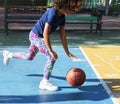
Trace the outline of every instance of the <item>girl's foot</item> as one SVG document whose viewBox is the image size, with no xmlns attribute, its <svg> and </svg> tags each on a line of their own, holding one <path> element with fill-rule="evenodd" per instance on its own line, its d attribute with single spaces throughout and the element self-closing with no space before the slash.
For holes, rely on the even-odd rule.
<svg viewBox="0 0 120 104">
<path fill-rule="evenodd" d="M 3 61 L 3 63 L 6 65 L 8 65 L 10 58 L 12 58 L 12 53 L 11 53 L 8 51 L 4 50 L 3 53 L 3 58 L 4 56 Z"/>
<path fill-rule="evenodd" d="M 43 90 L 53 91 L 57 91 L 58 89 L 58 87 L 53 85 L 51 85 L 53 84 L 48 81 L 50 80 L 46 81 L 42 80 L 39 85 L 39 88 Z"/>
</svg>

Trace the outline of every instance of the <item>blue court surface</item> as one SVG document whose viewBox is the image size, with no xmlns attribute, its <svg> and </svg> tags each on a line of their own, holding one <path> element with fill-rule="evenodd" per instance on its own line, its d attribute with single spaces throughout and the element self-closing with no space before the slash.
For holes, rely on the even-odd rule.
<svg viewBox="0 0 120 104">
<path fill-rule="evenodd" d="M 9 65 L 7 66 L 3 65 L 3 57 L 1 53 L 0 55 L 0 103 L 14 103 L 12 104 L 21 103 L 29 103 L 56 104 L 115 104 L 111 94 L 109 94 L 109 90 L 104 83 L 104 81 L 98 77 L 98 75 L 95 70 L 93 66 L 92 66 L 87 58 L 81 48 L 77 47 L 70 46 L 69 48 L 71 52 L 72 53 L 81 59 L 82 60 L 76 61 L 74 61 L 68 57 L 66 55 L 62 47 L 60 46 L 53 46 L 54 50 L 57 52 L 59 57 L 54 67 L 54 70 L 50 80 L 54 84 L 60 87 L 59 91 L 53 92 L 42 90 L 38 88 L 40 80 L 42 79 L 43 74 L 43 70 L 46 60 L 46 58 L 40 53 L 37 54 L 33 61 L 22 60 L 16 59 L 11 59 Z M 86 75 L 86 80 L 85 82 L 82 86 L 78 87 L 73 87 L 68 84 L 65 77 L 68 70 L 73 67 L 77 67 L 82 69 L 85 71 Z M 4 50 L 4 49 L 15 52 L 23 51 L 26 52 L 28 51 L 28 47 L 0 47 L 0 51 Z"/>
</svg>

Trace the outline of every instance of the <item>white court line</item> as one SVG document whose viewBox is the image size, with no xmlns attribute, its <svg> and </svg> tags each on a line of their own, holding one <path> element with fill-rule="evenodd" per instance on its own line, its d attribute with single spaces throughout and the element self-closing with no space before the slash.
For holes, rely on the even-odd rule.
<svg viewBox="0 0 120 104">
<path fill-rule="evenodd" d="M 82 62 L 86 60 L 84 59 L 76 58 L 78 59 L 71 58 L 73 62 Z"/>
<path fill-rule="evenodd" d="M 0 55 L 2 55 L 3 51 L 0 51 Z"/>
<path fill-rule="evenodd" d="M 92 64 L 88 57 L 87 56 L 84 51 L 80 46 L 79 49 L 80 49 L 87 60 L 95 73 L 102 84 L 106 91 L 110 97 L 114 104 L 119 104 L 117 100 L 114 95 L 113 95 L 111 91 L 104 81 L 103 81 L 101 76 L 100 76 L 95 68 Z"/>
</svg>

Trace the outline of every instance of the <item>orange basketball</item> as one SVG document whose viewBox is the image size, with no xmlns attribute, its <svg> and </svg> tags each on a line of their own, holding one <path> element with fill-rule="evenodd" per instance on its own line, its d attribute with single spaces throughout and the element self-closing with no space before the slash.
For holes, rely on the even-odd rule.
<svg viewBox="0 0 120 104">
<path fill-rule="evenodd" d="M 78 68 L 72 68 L 67 72 L 66 77 L 66 79 L 68 83 L 72 86 L 80 86 L 84 83 L 86 79 L 86 75 L 84 71 L 82 69 Z"/>
</svg>

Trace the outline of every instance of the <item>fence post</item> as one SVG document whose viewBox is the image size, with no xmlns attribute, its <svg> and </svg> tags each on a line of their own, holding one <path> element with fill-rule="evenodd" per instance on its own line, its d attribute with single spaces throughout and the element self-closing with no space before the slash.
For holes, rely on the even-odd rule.
<svg viewBox="0 0 120 104">
<path fill-rule="evenodd" d="M 8 36 L 8 28 L 6 20 L 7 18 L 7 0 L 4 0 L 4 31 Z"/>
</svg>

